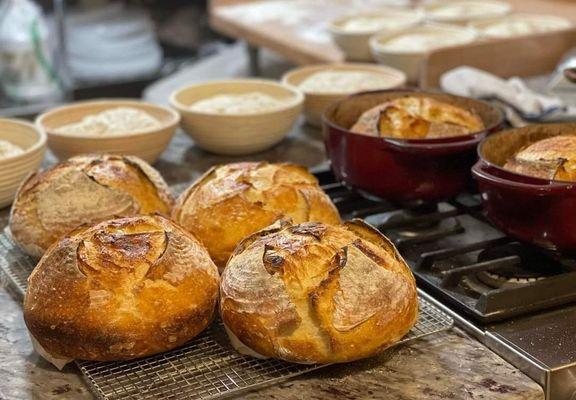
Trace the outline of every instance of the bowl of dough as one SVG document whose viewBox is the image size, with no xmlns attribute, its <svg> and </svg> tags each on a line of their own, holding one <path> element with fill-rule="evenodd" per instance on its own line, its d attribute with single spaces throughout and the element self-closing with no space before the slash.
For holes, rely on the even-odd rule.
<svg viewBox="0 0 576 400">
<path fill-rule="evenodd" d="M 466 45 L 477 39 L 477 34 L 474 29 L 462 26 L 445 24 L 428 24 L 408 28 L 398 31 L 378 33 L 370 38 L 370 48 L 374 58 L 378 63 L 401 70 L 405 72 L 409 83 L 418 83 L 424 65 L 430 53 L 442 48 Z"/>
<path fill-rule="evenodd" d="M 180 119 L 179 114 L 169 108 L 137 100 L 123 99 L 100 99 L 95 101 L 78 102 L 53 109 L 40 115 L 36 120 L 36 124 L 39 129 L 47 134 L 49 147 L 59 160 L 64 160 L 75 155 L 98 152 L 102 153 L 131 155 L 139 157 L 150 163 L 155 162 L 167 146 L 175 133 Z"/>
<path fill-rule="evenodd" d="M 0 208 L 4 207 L 11 203 L 20 184 L 31 172 L 35 172 L 41 165 L 44 155 L 46 147 L 46 135 L 40 131 L 32 124 L 25 121 L 13 119 L 4 119 L 0 118 Z"/>
<path fill-rule="evenodd" d="M 175 91 L 170 97 L 171 106 L 178 111 L 182 118 L 182 127 L 202 149 L 218 154 L 233 155 L 244 155 L 262 151 L 275 145 L 286 137 L 300 114 L 304 97 L 299 91 L 272 80 L 246 79 L 237 79 L 194 84 Z"/>
<path fill-rule="evenodd" d="M 320 127 L 323 112 L 328 106 L 353 94 L 365 91 L 397 88 L 403 86 L 406 81 L 406 76 L 402 71 L 386 66 L 361 63 L 334 63 L 296 68 L 286 73 L 282 78 L 283 82 L 303 92 L 305 97 L 304 106 L 304 113 L 307 121 L 310 125 Z"/>
<path fill-rule="evenodd" d="M 382 32 L 390 32 L 418 25 L 424 18 L 424 13 L 419 9 L 385 8 L 380 8 L 377 10 L 357 13 L 341 17 L 331 22 L 328 28 L 333 39 L 337 46 L 344 52 L 346 59 L 354 61 L 372 61 L 373 59 L 369 45 L 369 40 L 372 35 Z"/>
</svg>

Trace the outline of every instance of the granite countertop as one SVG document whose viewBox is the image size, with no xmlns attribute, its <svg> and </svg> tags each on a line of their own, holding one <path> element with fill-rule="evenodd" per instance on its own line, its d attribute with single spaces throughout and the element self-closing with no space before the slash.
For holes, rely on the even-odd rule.
<svg viewBox="0 0 576 400">
<path fill-rule="evenodd" d="M 399 347 L 379 357 L 343 365 L 331 366 L 263 389 L 238 396 L 245 399 L 412 399 L 480 399 L 535 400 L 544 399 L 543 391 L 539 386 L 512 366 L 458 329 L 429 336 Z M 93 398 L 75 367 L 70 365 L 60 372 L 38 356 L 33 350 L 24 325 L 20 303 L 5 290 L 0 290 L 0 396 L 1 400 L 61 399 L 88 399 Z M 196 178 L 212 164 L 246 160 L 292 161 L 311 167 L 319 166 L 325 162 L 321 131 L 299 126 L 283 142 L 268 151 L 250 157 L 224 157 L 206 153 L 194 146 L 191 140 L 181 132 L 176 135 L 169 148 L 155 165 L 171 185 L 184 184 Z M 8 209 L 0 210 L 0 230 L 6 224 Z M 49 154 L 47 164 L 55 162 Z"/>
</svg>

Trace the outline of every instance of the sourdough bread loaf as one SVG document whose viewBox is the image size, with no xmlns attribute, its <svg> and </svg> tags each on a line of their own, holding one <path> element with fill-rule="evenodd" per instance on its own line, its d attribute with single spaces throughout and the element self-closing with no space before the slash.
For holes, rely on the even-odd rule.
<svg viewBox="0 0 576 400">
<path fill-rule="evenodd" d="M 345 362 L 375 355 L 403 337 L 417 321 L 418 303 L 415 281 L 409 268 L 391 243 L 375 229 L 359 220 L 339 225 L 328 225 L 320 223 L 306 223 L 295 225 L 285 222 L 277 223 L 244 239 L 233 253 L 221 277 L 220 312 L 233 340 L 238 340 L 248 349 L 247 353 L 301 363 L 326 363 Z"/>
<path fill-rule="evenodd" d="M 318 221 L 330 224 L 339 223 L 340 219 L 337 210 L 329 198 L 319 186 L 316 178 L 303 167 L 290 164 L 278 164 L 245 162 L 225 165 L 210 169 L 206 174 L 188 188 L 178 199 L 172 214 L 173 219 L 194 234 L 206 247 L 217 265 L 222 269 L 230 255 L 238 243 L 245 237 L 283 218 L 290 218 L 296 222 Z"/>
<path fill-rule="evenodd" d="M 212 321 L 218 296 L 219 275 L 205 248 L 190 234 L 166 218 L 159 216 L 132 216 L 103 222 L 88 228 L 80 228 L 61 239 L 47 251 L 31 274 L 24 304 L 24 318 L 29 331 L 47 353 L 55 357 L 104 361 L 132 359 L 162 352 L 181 345 L 201 332 Z"/>
<path fill-rule="evenodd" d="M 82 224 L 92 224 L 117 216 L 158 213 L 169 216 L 173 203 L 173 199 L 165 182 L 159 173 L 143 160 L 132 156 L 102 155 L 82 155 L 70 159 L 42 172 L 31 175 L 20 187 L 12 207 L 9 226 L 14 240 L 30 255 L 40 257 L 48 247 L 64 235 Z"/>
</svg>

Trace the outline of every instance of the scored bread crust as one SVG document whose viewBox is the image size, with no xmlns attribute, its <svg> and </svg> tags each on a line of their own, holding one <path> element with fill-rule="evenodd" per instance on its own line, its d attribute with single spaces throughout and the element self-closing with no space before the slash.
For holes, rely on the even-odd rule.
<svg viewBox="0 0 576 400">
<path fill-rule="evenodd" d="M 504 168 L 520 174 L 546 179 L 551 179 L 567 181 L 576 181 L 576 135 L 559 135 L 540 140 L 524 147 L 519 151 L 509 160 L 505 163 Z"/>
<path fill-rule="evenodd" d="M 441 138 L 475 133 L 483 129 L 484 125 L 481 118 L 474 113 L 463 108 L 430 98 L 422 97 L 406 96 L 381 104 L 366 111 L 361 115 L 351 129 L 352 132 L 366 135 L 410 139 Z"/>
<path fill-rule="evenodd" d="M 319 223 L 305 223 L 296 225 L 283 221 L 254 234 L 242 241 L 231 257 L 221 277 L 220 298 L 220 313 L 228 329 L 245 345 L 257 354 L 299 363 L 326 363 L 345 362 L 375 355 L 403 337 L 417 321 L 418 303 L 415 281 L 411 271 L 392 244 L 374 228 L 358 219 L 338 226 L 332 226 Z"/>
<path fill-rule="evenodd" d="M 68 160 L 40 173 L 33 174 L 20 186 L 11 210 L 9 225 L 13 238 L 20 247 L 31 256 L 40 257 L 52 243 L 78 226 L 84 224 L 92 224 L 112 217 L 145 214 L 158 213 L 168 216 L 174 201 L 167 185 L 159 173 L 144 161 L 134 156 L 103 155 L 81 155 Z"/>
<path fill-rule="evenodd" d="M 230 255 L 238 243 L 245 237 L 283 218 L 290 218 L 296 222 L 316 221 L 332 224 L 341 222 L 338 211 L 329 198 L 318 185 L 318 180 L 303 167 L 291 164 L 272 164 L 265 162 L 245 162 L 213 167 L 194 183 L 178 198 L 171 217 L 195 235 L 206 247 L 217 265 L 222 269 Z"/>
<path fill-rule="evenodd" d="M 205 248 L 190 234 L 166 218 L 159 216 L 135 216 L 106 221 L 89 228 L 79 228 L 59 241 L 48 250 L 29 277 L 28 288 L 24 303 L 24 319 L 31 334 L 49 354 L 55 357 L 104 361 L 132 359 L 162 352 L 181 345 L 201 332 L 213 318 L 218 297 L 219 275 Z"/>
</svg>

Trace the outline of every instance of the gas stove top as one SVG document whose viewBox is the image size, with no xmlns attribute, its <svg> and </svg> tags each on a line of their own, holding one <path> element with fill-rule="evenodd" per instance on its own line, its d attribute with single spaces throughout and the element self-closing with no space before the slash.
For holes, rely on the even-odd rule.
<svg viewBox="0 0 576 400">
<path fill-rule="evenodd" d="M 435 298 L 440 306 L 452 315 L 459 325 L 544 387 L 547 400 L 559 400 L 576 399 L 576 275 L 576 260 L 562 257 L 513 240 L 492 226 L 482 215 L 479 195 L 463 194 L 454 200 L 432 204 L 417 204 L 399 205 L 361 195 L 338 183 L 328 169 L 315 173 L 325 191 L 329 194 L 345 219 L 360 217 L 376 227 L 394 242 L 412 269 L 420 287 Z"/>
</svg>

